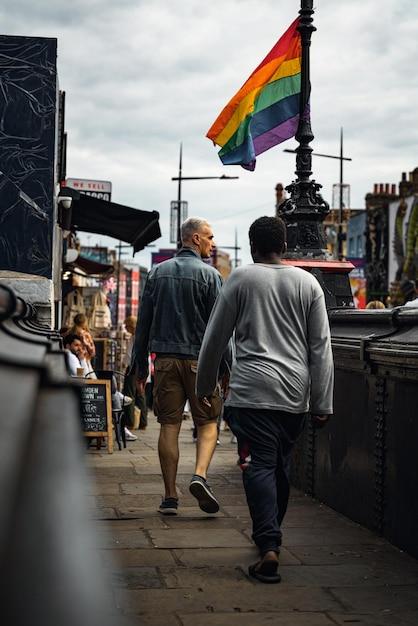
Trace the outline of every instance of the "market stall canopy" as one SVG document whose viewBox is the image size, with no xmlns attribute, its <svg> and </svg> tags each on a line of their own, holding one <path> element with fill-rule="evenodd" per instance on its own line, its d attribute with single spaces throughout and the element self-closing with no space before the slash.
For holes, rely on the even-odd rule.
<svg viewBox="0 0 418 626">
<path fill-rule="evenodd" d="M 72 200 L 71 211 L 71 224 L 76 230 L 109 236 L 132 244 L 135 253 L 141 250 L 147 245 L 159 238 L 161 234 L 159 223 L 159 213 L 155 211 L 143 211 L 83 194 L 69 187 L 65 187 L 60 191 L 60 196 L 71 196 Z"/>
<path fill-rule="evenodd" d="M 103 264 L 92 260 L 86 257 L 79 255 L 72 265 L 76 268 L 80 268 L 85 274 L 90 275 L 95 275 L 106 276 L 112 274 L 114 271 L 114 266 L 110 264 Z"/>
</svg>

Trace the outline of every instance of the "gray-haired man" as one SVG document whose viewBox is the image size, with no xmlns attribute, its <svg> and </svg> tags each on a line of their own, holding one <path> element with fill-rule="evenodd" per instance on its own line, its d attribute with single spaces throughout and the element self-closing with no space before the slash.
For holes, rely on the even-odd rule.
<svg viewBox="0 0 418 626">
<path fill-rule="evenodd" d="M 219 393 L 216 389 L 207 404 L 199 401 L 195 393 L 195 382 L 198 357 L 203 337 L 211 311 L 222 284 L 221 278 L 217 270 L 201 261 L 210 257 L 215 246 L 212 228 L 205 219 L 191 217 L 182 224 L 181 231 L 182 247 L 175 257 L 156 266 L 149 273 L 142 298 L 135 340 L 135 357 L 138 388 L 142 388 L 148 375 L 148 352 L 156 353 L 154 376 L 154 411 L 161 426 L 158 447 L 161 468 L 165 486 L 165 496 L 159 508 L 160 513 L 167 515 L 177 514 L 178 499 L 176 488 L 176 478 L 179 455 L 178 439 L 186 400 L 190 403 L 193 420 L 197 428 L 197 440 L 195 472 L 190 484 L 190 491 L 197 499 L 202 510 L 209 513 L 216 513 L 220 507 L 206 480 L 207 472 L 217 442 L 217 421 L 221 408 Z"/>
</svg>

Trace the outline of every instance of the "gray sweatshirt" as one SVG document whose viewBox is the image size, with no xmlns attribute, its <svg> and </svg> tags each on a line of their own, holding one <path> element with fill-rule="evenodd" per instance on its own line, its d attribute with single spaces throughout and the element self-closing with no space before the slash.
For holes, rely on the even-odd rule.
<svg viewBox="0 0 418 626">
<path fill-rule="evenodd" d="M 332 414 L 333 386 L 333 363 L 328 319 L 322 290 L 316 279 L 305 270 L 286 265 L 269 265 L 257 263 L 236 269 L 222 288 L 214 306 L 207 326 L 199 356 L 196 389 L 199 397 L 210 395 L 216 386 L 219 363 L 229 339 L 234 334 L 236 358 L 232 367 L 229 398 L 226 403 L 232 406 L 279 410 L 294 413 Z"/>
</svg>

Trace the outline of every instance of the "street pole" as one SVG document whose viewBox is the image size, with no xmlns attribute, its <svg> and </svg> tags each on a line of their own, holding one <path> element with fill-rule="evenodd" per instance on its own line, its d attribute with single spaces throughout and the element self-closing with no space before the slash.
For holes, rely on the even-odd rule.
<svg viewBox="0 0 418 626">
<path fill-rule="evenodd" d="M 117 279 L 116 302 L 116 329 L 118 329 L 119 321 L 119 307 L 120 287 L 121 265 L 122 248 L 131 248 L 131 245 L 123 245 L 120 240 L 119 243 L 116 247 L 118 251 L 118 258 Z"/>
<path fill-rule="evenodd" d="M 338 259 L 341 261 L 343 258 L 343 227 L 342 229 L 343 221 L 343 129 L 341 126 L 340 135 L 340 186 L 339 193 L 339 217 L 338 240 Z"/>
<path fill-rule="evenodd" d="M 234 250 L 234 269 L 238 267 L 238 250 L 241 250 L 241 248 L 238 244 L 238 237 L 237 230 L 235 227 L 235 244 L 234 246 L 230 246 L 218 245 L 215 249 L 219 248 L 221 250 L 225 249 Z"/>
<path fill-rule="evenodd" d="M 119 245 L 117 246 L 118 250 L 118 260 L 117 281 L 116 302 L 116 330 L 118 329 L 119 319 L 119 302 L 120 288 L 121 260 L 121 253 L 122 243 L 123 242 L 119 241 Z"/>
<path fill-rule="evenodd" d="M 179 165 L 178 186 L 177 210 L 177 249 L 181 249 L 181 194 L 182 172 L 182 143 L 180 143 Z"/>
<path fill-rule="evenodd" d="M 198 180 L 215 180 L 213 179 L 223 180 L 238 179 L 240 176 L 229 176 L 225 175 L 219 176 L 200 176 L 184 177 L 182 174 L 182 142 L 180 143 L 179 166 L 179 172 L 177 177 L 172 177 L 171 181 L 178 181 L 177 208 L 177 249 L 181 248 L 181 212 L 182 190 L 181 186 L 183 181 Z"/>
</svg>

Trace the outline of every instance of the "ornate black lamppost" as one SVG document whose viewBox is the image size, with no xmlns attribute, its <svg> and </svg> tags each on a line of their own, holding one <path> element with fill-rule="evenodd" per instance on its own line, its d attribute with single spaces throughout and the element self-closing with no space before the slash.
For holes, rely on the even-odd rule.
<svg viewBox="0 0 418 626">
<path fill-rule="evenodd" d="M 339 171 L 340 169 L 339 186 L 339 212 L 338 235 L 338 244 L 337 248 L 338 252 L 338 259 L 343 261 L 343 242 L 344 238 L 343 229 L 343 210 L 344 206 L 343 201 L 343 161 L 353 161 L 350 157 L 343 156 L 343 128 L 340 129 L 340 156 L 319 153 L 315 152 L 310 153 L 315 156 L 340 160 Z M 282 151 L 289 153 L 296 153 L 296 150 L 289 149 L 285 149 Z"/>
<path fill-rule="evenodd" d="M 299 31 L 301 35 L 302 56 L 301 63 L 301 88 L 299 112 L 300 116 L 298 129 L 295 137 L 299 144 L 296 150 L 296 180 L 285 188 L 291 195 L 278 209 L 287 226 L 288 251 L 284 256 L 285 262 L 302 267 L 314 274 L 322 286 L 328 308 L 354 306 L 348 274 L 354 266 L 350 263 L 341 261 L 335 262 L 327 260 L 326 240 L 322 222 L 329 211 L 329 206 L 319 193 L 322 186 L 309 178 L 312 174 L 312 149 L 309 145 L 314 138 L 311 127 L 309 110 L 310 86 L 310 51 L 311 35 L 316 29 L 313 25 L 313 0 L 301 0 Z"/>
<path fill-rule="evenodd" d="M 287 226 L 288 246 L 287 258 L 326 258 L 326 241 L 322 223 L 325 217 L 329 212 L 329 205 L 322 197 L 319 192 L 322 186 L 309 178 L 312 174 L 312 149 L 309 144 L 314 138 L 311 127 L 309 111 L 310 83 L 310 52 L 311 34 L 317 29 L 313 25 L 313 0 L 301 0 L 300 21 L 298 28 L 301 35 L 302 54 L 300 108 L 300 119 L 298 129 L 295 137 L 299 144 L 296 150 L 296 180 L 285 188 L 291 195 L 280 207 L 280 214 Z"/>
</svg>

